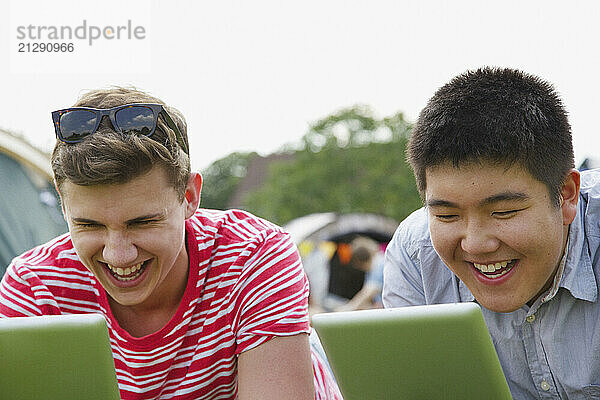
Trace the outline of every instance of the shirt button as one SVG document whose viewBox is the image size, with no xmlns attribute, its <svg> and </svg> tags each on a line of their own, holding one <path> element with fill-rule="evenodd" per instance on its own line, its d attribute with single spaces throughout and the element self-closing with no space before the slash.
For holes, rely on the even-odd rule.
<svg viewBox="0 0 600 400">
<path fill-rule="evenodd" d="M 550 384 L 545 380 L 543 380 L 540 385 L 542 390 L 546 391 L 550 390 Z"/>
<path fill-rule="evenodd" d="M 526 321 L 530 323 L 534 321 L 535 319 L 535 315 L 533 314 L 531 315 L 526 317 Z"/>
</svg>

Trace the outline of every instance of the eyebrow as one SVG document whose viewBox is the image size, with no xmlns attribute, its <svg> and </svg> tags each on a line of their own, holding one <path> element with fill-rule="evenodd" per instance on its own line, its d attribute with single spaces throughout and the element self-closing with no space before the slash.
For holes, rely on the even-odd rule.
<svg viewBox="0 0 600 400">
<path fill-rule="evenodd" d="M 125 221 L 125 225 L 130 225 L 142 222 L 149 220 L 164 220 L 165 218 L 164 213 L 155 213 L 141 216 Z M 75 218 L 71 218 L 72 223 L 87 224 L 104 225 L 97 221 L 91 219 L 83 218 Z"/>
<path fill-rule="evenodd" d="M 504 201 L 513 201 L 522 202 L 528 200 L 530 196 L 522 192 L 517 192 L 507 191 L 489 197 L 480 202 L 480 205 L 488 205 Z"/>
<path fill-rule="evenodd" d="M 486 198 L 480 201 L 479 205 L 484 206 L 504 201 L 513 201 L 522 202 L 527 200 L 531 197 L 523 192 L 505 191 Z M 458 204 L 456 203 L 440 199 L 431 199 L 426 202 L 426 207 L 442 207 L 459 208 Z"/>
</svg>

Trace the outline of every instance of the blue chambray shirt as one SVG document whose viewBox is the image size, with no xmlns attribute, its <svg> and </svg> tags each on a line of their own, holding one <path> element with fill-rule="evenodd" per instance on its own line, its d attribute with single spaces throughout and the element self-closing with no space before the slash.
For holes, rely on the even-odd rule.
<svg viewBox="0 0 600 400">
<path fill-rule="evenodd" d="M 542 302 L 547 293 L 536 300 L 531 307 L 526 305 L 510 313 L 498 313 L 481 308 L 514 399 L 600 399 L 600 302 L 597 297 L 600 277 L 600 169 L 582 172 L 580 198 L 577 215 L 569 230 L 569 238 L 563 274 L 558 282 L 558 290 L 554 296 Z M 429 233 L 427 211 L 423 208 L 416 211 L 401 223 L 387 249 L 384 271 L 383 303 L 386 307 L 475 301 L 469 290 L 445 265 L 434 250 Z"/>
</svg>

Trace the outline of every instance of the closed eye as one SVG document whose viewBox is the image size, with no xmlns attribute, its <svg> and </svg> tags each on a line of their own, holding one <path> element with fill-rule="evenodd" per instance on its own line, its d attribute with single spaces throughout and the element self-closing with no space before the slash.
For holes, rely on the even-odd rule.
<svg viewBox="0 0 600 400">
<path fill-rule="evenodd" d="M 75 223 L 75 225 L 77 228 L 84 229 L 92 229 L 99 228 L 100 226 L 99 224 L 93 223 Z"/>
<path fill-rule="evenodd" d="M 458 219 L 458 215 L 452 214 L 436 214 L 435 217 L 437 219 L 444 222 L 452 222 Z"/>
<path fill-rule="evenodd" d="M 156 213 L 154 214 L 149 214 L 140 216 L 136 218 L 131 219 L 125 222 L 126 226 L 134 228 L 138 227 L 141 228 L 158 226 L 162 222 L 167 220 L 166 214 L 162 213 Z"/>
<path fill-rule="evenodd" d="M 151 227 L 158 224 L 158 223 L 162 221 L 154 219 L 150 219 L 148 220 L 138 220 L 132 221 L 128 223 L 128 226 L 133 227 Z"/>
<path fill-rule="evenodd" d="M 514 209 L 516 210 L 496 211 L 492 212 L 492 215 L 498 218 L 509 218 L 515 216 L 518 212 L 524 210 L 522 209 Z"/>
</svg>

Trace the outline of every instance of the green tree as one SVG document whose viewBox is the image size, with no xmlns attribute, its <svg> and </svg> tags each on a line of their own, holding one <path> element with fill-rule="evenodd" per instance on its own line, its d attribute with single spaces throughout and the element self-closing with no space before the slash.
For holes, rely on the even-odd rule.
<svg viewBox="0 0 600 400">
<path fill-rule="evenodd" d="M 227 156 L 212 163 L 209 167 L 202 171 L 203 181 L 203 186 L 201 202 L 201 206 L 205 208 L 224 209 L 240 182 L 246 175 L 248 162 L 258 154 L 254 152 L 250 152 L 242 153 L 236 152 Z"/>
<path fill-rule="evenodd" d="M 355 106 L 340 111 L 316 122 L 302 139 L 303 149 L 296 152 L 294 161 L 271 165 L 269 176 L 262 187 L 246 196 L 245 203 L 250 211 L 281 224 L 285 223 L 294 218 L 311 213 L 331 211 L 340 212 L 369 212 L 382 214 L 401 220 L 421 205 L 412 173 L 405 161 L 405 149 L 411 126 L 400 113 L 381 119 L 376 118 L 370 108 L 363 106 Z"/>
</svg>

